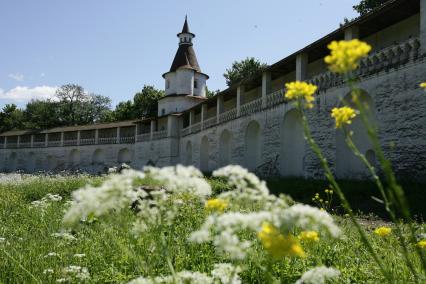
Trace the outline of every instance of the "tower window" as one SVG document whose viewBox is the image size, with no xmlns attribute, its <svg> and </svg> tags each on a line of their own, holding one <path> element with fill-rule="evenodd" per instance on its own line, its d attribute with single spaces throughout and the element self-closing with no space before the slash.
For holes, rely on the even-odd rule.
<svg viewBox="0 0 426 284">
<path fill-rule="evenodd" d="M 195 89 L 198 88 L 198 80 L 194 80 L 194 87 Z"/>
<path fill-rule="evenodd" d="M 169 89 L 170 87 L 170 81 L 168 78 L 166 81 L 166 89 Z"/>
<path fill-rule="evenodd" d="M 164 107 L 161 111 L 162 115 L 165 115 L 165 110 Z"/>
</svg>

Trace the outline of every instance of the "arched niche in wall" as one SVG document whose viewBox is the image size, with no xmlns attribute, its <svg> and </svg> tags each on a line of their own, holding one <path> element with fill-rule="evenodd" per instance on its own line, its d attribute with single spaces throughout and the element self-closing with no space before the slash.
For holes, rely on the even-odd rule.
<svg viewBox="0 0 426 284">
<path fill-rule="evenodd" d="M 30 152 L 28 155 L 28 157 L 26 165 L 25 170 L 30 173 L 35 171 L 36 169 L 36 165 L 35 154 L 34 152 Z"/>
<path fill-rule="evenodd" d="M 118 163 L 122 163 L 131 164 L 132 158 L 131 153 L 128 148 L 123 148 L 119 150 L 117 159 Z"/>
<path fill-rule="evenodd" d="M 104 152 L 102 149 L 97 149 L 93 152 L 92 159 L 92 164 L 95 165 L 103 165 L 105 161 Z"/>
<path fill-rule="evenodd" d="M 17 169 L 18 163 L 17 158 L 18 160 L 17 154 L 16 152 L 12 152 L 9 156 L 7 169 L 10 171 L 16 171 Z"/>
<path fill-rule="evenodd" d="M 261 129 L 259 123 L 256 121 L 251 121 L 248 125 L 246 129 L 245 136 L 245 166 L 250 170 L 255 170 L 259 166 L 261 158 Z"/>
<path fill-rule="evenodd" d="M 344 132 L 342 129 L 336 129 L 336 174 L 338 178 L 364 178 L 368 176 L 368 171 L 366 167 L 358 157 L 356 157 L 346 144 Z M 359 114 L 355 119 L 353 119 L 351 124 L 346 127 L 348 131 L 353 131 L 353 141 L 362 154 L 366 155 L 367 159 L 375 164 L 375 153 L 371 142 L 366 128 L 363 124 L 362 119 Z M 374 103 L 370 95 L 366 92 L 362 91 L 359 96 L 359 100 L 367 111 L 368 112 L 369 120 L 375 123 L 375 116 Z M 347 94 L 343 100 L 349 106 L 356 109 L 356 105 L 352 101 L 352 94 Z"/>
<path fill-rule="evenodd" d="M 221 166 L 225 166 L 231 163 L 231 143 L 232 139 L 231 132 L 226 129 L 222 131 L 222 132 L 219 139 L 219 155 L 218 153 L 219 161 L 219 165 Z"/>
<path fill-rule="evenodd" d="M 57 166 L 57 162 L 55 157 L 50 155 L 47 158 L 47 170 L 49 171 L 53 171 L 55 170 Z"/>
<path fill-rule="evenodd" d="M 77 167 L 79 165 L 80 159 L 80 151 L 77 149 L 72 149 L 69 154 L 68 161 L 68 166 L 72 168 Z"/>
<path fill-rule="evenodd" d="M 304 169 L 303 165 L 305 152 L 305 142 L 303 130 L 302 120 L 300 112 L 296 109 L 292 109 L 285 114 L 284 117 L 281 130 L 281 156 L 280 160 L 281 168 L 281 174 L 284 176 L 292 176 L 299 177 L 304 175 Z"/>
<path fill-rule="evenodd" d="M 209 143 L 208 138 L 209 137 L 205 136 L 201 139 L 200 150 L 200 170 L 204 172 L 210 171 L 209 170 Z"/>
<path fill-rule="evenodd" d="M 191 141 L 187 141 L 185 151 L 185 164 L 187 165 L 191 165 L 193 164 L 192 151 L 192 145 Z"/>
</svg>

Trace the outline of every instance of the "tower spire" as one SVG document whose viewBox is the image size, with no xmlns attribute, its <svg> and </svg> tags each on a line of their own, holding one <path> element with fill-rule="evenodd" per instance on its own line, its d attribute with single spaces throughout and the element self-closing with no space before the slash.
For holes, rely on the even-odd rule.
<svg viewBox="0 0 426 284">
<path fill-rule="evenodd" d="M 187 21 L 187 16 L 186 14 L 184 24 L 181 32 L 178 34 L 176 35 L 178 36 L 180 40 L 179 44 L 187 44 L 192 45 L 192 40 L 195 36 L 195 34 L 191 33 L 189 28 L 188 19 Z"/>
</svg>

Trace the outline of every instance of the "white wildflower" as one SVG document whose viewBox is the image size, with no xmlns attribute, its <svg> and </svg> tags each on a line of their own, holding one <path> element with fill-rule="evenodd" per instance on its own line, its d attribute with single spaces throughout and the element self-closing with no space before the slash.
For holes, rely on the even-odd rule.
<svg viewBox="0 0 426 284">
<path fill-rule="evenodd" d="M 66 282 L 70 280 L 69 278 L 59 278 L 61 279 L 57 279 L 56 282 L 58 283 L 62 283 Z"/>
<path fill-rule="evenodd" d="M 85 254 L 81 253 L 83 254 L 74 254 L 73 257 L 78 258 L 83 258 L 87 255 Z"/>
<path fill-rule="evenodd" d="M 209 215 L 206 220 L 199 230 L 194 232 L 190 235 L 189 240 L 193 242 L 200 243 L 212 241 L 218 251 L 228 254 L 231 259 L 243 259 L 246 255 L 246 251 L 251 247 L 251 241 L 247 240 L 241 240 L 238 234 L 242 231 L 248 229 L 255 232 L 260 228 L 262 223 L 271 219 L 271 215 L 270 212 L 263 211 L 261 212 L 244 213 L 234 212 L 230 212 L 219 215 Z"/>
<path fill-rule="evenodd" d="M 340 275 L 340 271 L 334 268 L 328 268 L 324 266 L 319 266 L 321 267 L 316 267 L 304 273 L 300 279 L 296 281 L 296 284 L 322 284 L 326 283 L 326 281 L 331 279 L 336 278 Z"/>
<path fill-rule="evenodd" d="M 2 237 L 0 237 L 0 243 L 5 243 L 6 242 L 6 238 Z"/>
<path fill-rule="evenodd" d="M 52 257 L 58 257 L 59 255 L 55 252 L 50 252 L 44 256 L 45 258 Z"/>
<path fill-rule="evenodd" d="M 196 272 L 185 271 L 177 272 L 175 277 L 171 276 L 162 276 L 151 278 L 140 277 L 129 282 L 129 284 L 173 284 L 185 284 L 189 283 L 194 284 L 213 284 L 213 278 L 209 276 L 204 273 Z"/>
<path fill-rule="evenodd" d="M 71 225 L 92 215 L 98 217 L 108 212 L 113 209 L 122 209 L 131 205 L 140 196 L 140 192 L 134 190 L 134 186 L 135 180 L 144 178 L 144 173 L 133 170 L 125 170 L 120 174 L 112 175 L 99 187 L 94 187 L 89 185 L 72 193 L 73 203 L 66 213 L 63 220 L 65 224 Z"/>
<path fill-rule="evenodd" d="M 50 268 L 46 269 L 44 269 L 43 272 L 43 274 L 53 274 L 54 272 L 54 270 Z"/>
<path fill-rule="evenodd" d="M 79 279 L 80 280 L 85 280 L 90 279 L 90 274 L 87 268 L 74 265 L 71 265 L 65 268 L 64 269 L 64 273 L 70 277 Z"/>
<path fill-rule="evenodd" d="M 48 193 L 47 195 L 42 198 L 42 199 L 31 202 L 30 208 L 37 208 L 43 210 L 47 209 L 52 203 L 61 201 L 62 199 L 61 195 Z"/>
<path fill-rule="evenodd" d="M 192 166 L 187 167 L 180 165 L 175 166 L 167 167 L 160 168 L 150 167 L 145 167 L 144 170 L 145 174 L 151 178 L 161 183 L 165 187 L 167 191 L 174 193 L 188 193 L 193 194 L 203 199 L 208 196 L 212 194 L 211 188 L 208 182 L 204 179 L 203 175 L 199 170 Z"/>
<path fill-rule="evenodd" d="M 277 227 L 286 227 L 290 232 L 292 228 L 299 228 L 303 230 L 312 230 L 319 231 L 324 230 L 333 237 L 337 237 L 341 235 L 341 231 L 335 223 L 331 215 L 325 211 L 319 209 L 311 206 L 301 204 L 297 204 L 283 210 L 277 214 L 275 214 L 274 223 Z"/>
<path fill-rule="evenodd" d="M 334 237 L 339 236 L 340 231 L 329 214 L 313 207 L 298 204 L 287 208 L 274 208 L 268 211 L 251 212 L 247 213 L 233 212 L 228 212 L 219 215 L 215 214 L 208 216 L 201 228 L 190 235 L 189 240 L 197 243 L 212 242 L 219 253 L 225 253 L 232 259 L 244 259 L 251 246 L 251 240 L 241 240 L 240 233 L 248 230 L 256 233 L 260 230 L 263 223 L 267 221 L 287 234 L 292 232 L 296 229 L 308 230 L 323 231 Z"/>
<path fill-rule="evenodd" d="M 71 242 L 76 240 L 78 239 L 71 234 L 67 232 L 60 232 L 58 233 L 54 233 L 50 236 L 57 238 L 62 239 L 68 242 Z"/>
<path fill-rule="evenodd" d="M 211 273 L 212 277 L 216 280 L 218 280 L 223 284 L 240 284 L 241 280 L 239 274 L 242 270 L 239 266 L 233 266 L 232 264 L 226 263 L 220 263 L 214 265 L 214 269 Z"/>
<path fill-rule="evenodd" d="M 288 207 L 287 202 L 282 196 L 278 197 L 274 195 L 270 194 L 265 182 L 260 180 L 255 174 L 251 173 L 246 169 L 236 165 L 229 165 L 213 172 L 213 176 L 216 177 L 224 178 L 232 189 L 221 193 L 217 198 L 228 201 L 230 207 L 228 210 L 240 211 L 243 210 L 269 210 L 270 208 L 283 207 Z"/>
</svg>

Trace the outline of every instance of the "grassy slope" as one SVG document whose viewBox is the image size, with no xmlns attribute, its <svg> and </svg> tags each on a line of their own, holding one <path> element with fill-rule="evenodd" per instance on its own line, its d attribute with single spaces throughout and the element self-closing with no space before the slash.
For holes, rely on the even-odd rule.
<svg viewBox="0 0 426 284">
<path fill-rule="evenodd" d="M 100 183 L 100 178 L 77 177 L 57 180 L 41 178 L 27 184 L 17 185 L 0 185 L 0 237 L 5 237 L 7 242 L 0 244 L 0 283 L 53 283 L 62 276 L 62 269 L 70 265 L 78 265 L 87 267 L 91 274 L 91 283 L 124 282 L 141 275 L 158 275 L 170 273 L 161 251 L 158 250 L 158 233 L 153 232 L 136 239 L 131 234 L 131 223 L 136 217 L 130 212 L 115 214 L 92 224 L 82 224 L 74 233 L 78 240 L 68 243 L 55 238 L 50 235 L 60 230 L 64 206 L 64 201 L 53 205 L 43 214 L 29 207 L 30 202 L 41 198 L 47 193 L 57 193 L 68 199 L 70 192 L 88 182 Z M 384 282 L 377 269 L 361 244 L 353 229 L 343 218 L 340 222 L 346 236 L 341 240 L 329 240 L 323 239 L 320 243 L 305 247 L 309 256 L 303 259 L 285 259 L 274 264 L 275 274 L 285 283 L 293 283 L 303 272 L 316 265 L 324 265 L 338 267 L 344 273 L 340 283 L 349 283 Z M 168 241 L 171 256 L 176 270 L 196 270 L 207 272 L 211 270 L 214 263 L 226 261 L 216 255 L 212 247 L 208 245 L 190 245 L 186 240 L 188 234 L 197 228 L 202 221 L 203 212 L 201 207 L 196 210 L 191 210 L 187 218 L 180 220 L 174 227 L 174 235 L 170 234 Z M 402 283 L 411 282 L 410 274 L 401 262 L 401 254 L 395 250 L 397 240 L 393 237 L 385 240 L 372 236 L 373 243 L 383 258 L 388 268 L 392 270 L 396 279 Z M 263 282 L 262 273 L 254 263 L 246 262 L 243 277 L 245 283 Z M 293 191 L 302 190 L 300 181 L 286 183 Z M 43 273 L 43 269 L 53 268 L 56 272 L 50 276 Z M 220 190 L 225 185 L 216 180 L 213 184 L 216 190 Z M 77 253 L 85 253 L 86 257 L 80 260 L 72 256 Z M 44 256 L 50 252 L 56 252 L 61 256 L 52 258 Z M 255 259 L 263 259 L 261 249 L 257 249 Z M 310 189 L 313 193 L 317 189 L 313 184 Z"/>
</svg>

